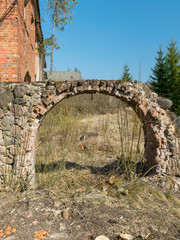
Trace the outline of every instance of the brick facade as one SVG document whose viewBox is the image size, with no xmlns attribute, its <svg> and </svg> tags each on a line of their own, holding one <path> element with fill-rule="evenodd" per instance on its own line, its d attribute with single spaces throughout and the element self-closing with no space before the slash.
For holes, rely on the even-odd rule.
<svg viewBox="0 0 180 240">
<path fill-rule="evenodd" d="M 38 53 L 37 48 L 43 39 L 41 28 L 39 21 L 40 21 L 38 0 L 0 0 L 0 81 L 18 82 L 22 82 L 26 81 L 30 82 L 37 81 L 41 81 L 43 74 L 43 67 L 45 67 L 45 61 L 43 57 Z"/>
</svg>

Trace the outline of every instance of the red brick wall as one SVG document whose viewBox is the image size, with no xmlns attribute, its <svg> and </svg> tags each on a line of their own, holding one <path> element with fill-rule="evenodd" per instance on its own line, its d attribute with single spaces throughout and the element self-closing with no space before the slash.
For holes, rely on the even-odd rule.
<svg viewBox="0 0 180 240">
<path fill-rule="evenodd" d="M 30 0 L 26 7 L 24 7 L 24 0 L 18 0 L 18 4 L 16 4 L 9 14 L 6 16 L 4 20 L 0 22 L 0 81 L 7 81 L 24 82 L 27 71 L 31 78 L 31 81 L 35 81 L 35 55 L 36 51 L 35 44 L 35 25 L 34 6 Z M 11 5 L 15 0 L 0 0 L 0 18 L 4 13 Z"/>
</svg>

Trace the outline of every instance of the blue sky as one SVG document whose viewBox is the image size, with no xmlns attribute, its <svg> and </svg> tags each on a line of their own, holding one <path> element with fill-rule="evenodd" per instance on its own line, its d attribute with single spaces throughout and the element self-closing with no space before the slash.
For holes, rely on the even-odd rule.
<svg viewBox="0 0 180 240">
<path fill-rule="evenodd" d="M 180 0 L 78 0 L 79 4 L 74 8 L 74 14 L 73 25 L 66 26 L 64 32 L 60 32 L 56 31 L 56 36 L 61 46 L 61 50 L 56 51 L 54 55 L 54 70 L 60 70 L 65 71 L 68 69 L 74 70 L 75 66 L 80 70 L 84 79 L 98 79 L 115 80 L 121 77 L 123 66 L 127 63 L 133 76 L 133 80 L 141 80 L 146 83 L 151 73 L 151 68 L 154 67 L 156 54 L 160 44 L 165 52 L 172 38 L 177 42 L 177 46 L 180 50 Z M 47 0 L 40 0 L 41 14 L 46 20 L 42 25 L 43 33 L 45 38 L 49 36 L 50 30 L 50 26 L 48 22 L 48 18 L 43 9 L 47 5 Z M 48 71 L 50 59 L 47 58 Z M 140 79 L 139 77 L 139 68 L 142 72 Z"/>
</svg>

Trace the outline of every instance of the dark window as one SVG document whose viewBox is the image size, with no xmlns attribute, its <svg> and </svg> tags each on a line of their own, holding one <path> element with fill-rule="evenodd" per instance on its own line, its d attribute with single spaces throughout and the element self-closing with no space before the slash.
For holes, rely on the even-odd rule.
<svg viewBox="0 0 180 240">
<path fill-rule="evenodd" d="M 26 7 L 29 1 L 30 0 L 24 0 L 24 7 Z"/>
<path fill-rule="evenodd" d="M 29 72 L 28 70 L 25 76 L 24 81 L 25 82 L 29 82 L 30 84 L 31 80 L 31 77 L 29 73 Z"/>
<path fill-rule="evenodd" d="M 32 15 L 31 20 L 31 24 L 35 23 L 34 22 L 34 17 Z"/>
</svg>

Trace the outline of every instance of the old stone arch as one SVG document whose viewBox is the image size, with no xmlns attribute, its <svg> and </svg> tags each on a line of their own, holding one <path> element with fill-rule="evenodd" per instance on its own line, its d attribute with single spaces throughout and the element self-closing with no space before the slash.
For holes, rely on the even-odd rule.
<svg viewBox="0 0 180 240">
<path fill-rule="evenodd" d="M 8 122 L 6 130 L 1 129 L 0 140 L 0 144 L 7 153 L 7 162 L 3 159 L 3 168 L 10 166 L 11 174 L 18 175 L 19 171 L 22 177 L 32 183 L 35 181 L 35 143 L 38 130 L 45 115 L 57 104 L 64 99 L 78 94 L 98 92 L 116 97 L 129 104 L 136 112 L 143 125 L 145 140 L 145 156 L 147 160 L 147 167 L 149 168 L 154 167 L 157 173 L 173 172 L 179 165 L 179 153 L 177 150 L 175 145 L 179 140 L 175 133 L 175 124 L 171 119 L 165 110 L 160 107 L 157 101 L 158 96 L 154 93 L 147 93 L 145 90 L 145 85 L 138 82 L 123 82 L 99 80 L 88 80 L 84 81 L 78 81 L 58 83 L 52 82 L 42 83 L 38 82 L 34 83 L 23 83 L 19 84 L 13 83 L 5 86 L 4 93 L 9 87 L 8 100 L 6 102 L 8 106 L 5 113 L 6 122 Z M 3 126 L 3 118 L 1 117 L 1 126 Z M 3 141 L 7 143 L 8 138 L 8 144 L 3 143 Z M 0 173 L 2 176 L 2 170 Z M 6 131 L 8 128 L 9 132 Z"/>
</svg>

